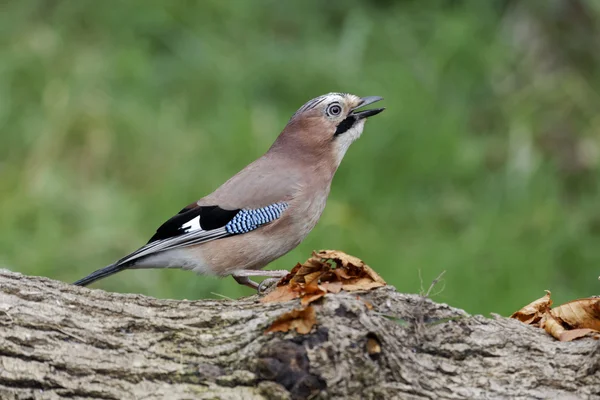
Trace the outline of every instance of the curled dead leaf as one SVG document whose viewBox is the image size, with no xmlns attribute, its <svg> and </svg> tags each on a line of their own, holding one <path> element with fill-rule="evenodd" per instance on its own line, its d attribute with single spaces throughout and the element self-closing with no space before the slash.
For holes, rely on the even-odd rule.
<svg viewBox="0 0 600 400">
<path fill-rule="evenodd" d="M 347 280 L 347 282 L 343 282 L 342 289 L 347 291 L 369 290 L 386 285 L 379 282 L 372 281 L 368 278 L 357 278 Z"/>
<path fill-rule="evenodd" d="M 259 300 L 263 303 L 276 302 L 283 302 L 292 300 L 300 297 L 300 292 L 292 290 L 289 286 L 277 286 L 275 289 Z"/>
<path fill-rule="evenodd" d="M 312 294 L 308 294 L 302 297 L 301 299 L 301 303 L 304 307 L 305 306 L 319 299 L 325 295 L 327 293 L 324 291 L 320 291 Z"/>
<path fill-rule="evenodd" d="M 587 336 L 590 336 L 597 340 L 600 338 L 600 334 L 595 330 L 587 328 L 583 329 L 577 329 L 566 331 L 560 336 L 559 341 L 570 341 Z"/>
<path fill-rule="evenodd" d="M 515 318 L 525 323 L 543 328 L 548 333 L 560 341 L 571 341 L 582 337 L 589 336 L 596 338 L 600 337 L 600 298 L 596 297 L 580 299 L 569 302 L 555 308 L 551 309 L 550 291 L 546 291 L 546 296 L 531 303 L 513 314 L 510 318 Z"/>
<path fill-rule="evenodd" d="M 300 334 L 308 334 L 312 328 L 316 323 L 316 314 L 314 308 L 311 306 L 300 309 L 295 309 L 278 317 L 264 333 L 281 332 L 287 332 L 292 329 L 295 329 Z"/>
<path fill-rule="evenodd" d="M 594 298 L 587 298 L 575 300 L 564 304 L 551 310 L 550 313 L 556 318 L 573 328 L 587 328 L 600 331 L 600 297 L 596 297 Z"/>
<path fill-rule="evenodd" d="M 338 293 L 342 290 L 349 291 L 369 290 L 386 285 L 385 281 L 371 268 L 358 258 L 339 251 L 331 250 L 324 250 L 314 253 L 305 263 L 296 265 L 288 275 L 280 281 L 274 290 L 261 299 L 262 303 L 286 301 L 301 297 L 301 305 L 307 305 L 330 293 Z"/>
<path fill-rule="evenodd" d="M 549 314 L 546 314 L 540 324 L 540 327 L 544 329 L 548 334 L 552 335 L 556 339 L 560 340 L 561 336 L 566 332 L 566 329 L 555 319 Z"/>
<path fill-rule="evenodd" d="M 340 281 L 327 281 L 322 283 L 321 282 L 320 288 L 326 292 L 335 293 L 333 294 L 339 293 L 342 289 L 344 284 Z"/>
<path fill-rule="evenodd" d="M 545 314 L 549 311 L 552 304 L 552 300 L 550 299 L 551 293 L 550 291 L 546 290 L 546 295 L 543 297 L 527 305 L 511 315 L 510 318 L 517 319 L 524 323 L 529 324 L 538 324 Z"/>
<path fill-rule="evenodd" d="M 351 271 L 359 275 L 363 275 L 363 272 L 374 281 L 381 283 L 383 287 L 386 283 L 375 271 L 358 258 L 336 250 L 322 250 L 317 253 L 312 255 L 325 260 L 332 260 L 336 263 L 338 268 L 341 267 L 347 271 Z M 354 277 L 347 274 L 343 277 L 347 279 Z"/>
</svg>

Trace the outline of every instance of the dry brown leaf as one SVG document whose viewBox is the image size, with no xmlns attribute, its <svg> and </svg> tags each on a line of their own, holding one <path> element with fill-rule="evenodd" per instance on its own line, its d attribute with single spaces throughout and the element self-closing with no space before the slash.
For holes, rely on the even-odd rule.
<svg viewBox="0 0 600 400">
<path fill-rule="evenodd" d="M 304 294 L 305 293 L 310 294 L 315 293 L 321 290 L 320 288 L 319 290 L 320 272 L 319 274 L 318 272 L 319 276 L 311 276 L 312 280 L 307 282 L 303 285 L 298 285 L 302 287 L 303 287 Z"/>
<path fill-rule="evenodd" d="M 260 299 L 260 302 L 264 303 L 275 302 L 283 302 L 292 300 L 300 297 L 300 292 L 292 290 L 289 285 L 284 286 L 278 286 L 272 291 L 265 296 Z"/>
<path fill-rule="evenodd" d="M 335 250 L 322 250 L 317 253 L 313 253 L 313 257 L 314 256 L 324 259 L 331 259 L 342 264 L 340 265 L 346 267 L 349 265 L 357 266 L 364 265 L 364 262 L 358 258 L 347 254 L 343 252 Z"/>
<path fill-rule="evenodd" d="M 335 293 L 333 294 L 339 293 L 342 289 L 343 283 L 340 281 L 328 281 L 320 284 L 319 287 L 326 292 Z"/>
<path fill-rule="evenodd" d="M 386 284 L 374 281 L 369 278 L 357 278 L 359 279 L 353 278 L 355 279 L 350 279 L 344 282 L 343 281 L 342 289 L 346 291 L 371 290 L 371 289 L 383 286 Z"/>
<path fill-rule="evenodd" d="M 544 329 L 548 334 L 552 335 L 556 339 L 560 340 L 561 336 L 567 331 L 556 319 L 554 319 L 549 313 L 545 315 L 540 324 L 540 327 Z"/>
<path fill-rule="evenodd" d="M 363 263 L 363 267 L 368 276 L 374 281 L 382 284 L 383 287 L 386 283 L 374 270 L 367 265 Z"/>
<path fill-rule="evenodd" d="M 318 281 L 319 277 L 323 274 L 321 271 L 317 271 L 308 274 L 304 276 L 304 281 L 306 284 L 310 284 L 314 281 Z"/>
<path fill-rule="evenodd" d="M 352 278 L 345 269 L 341 268 L 337 268 L 332 272 L 340 279 L 348 279 Z"/>
<path fill-rule="evenodd" d="M 386 285 L 385 281 L 374 271 L 361 260 L 340 251 L 330 250 L 325 250 L 318 252 L 313 252 L 312 256 L 303 264 L 297 264 L 288 275 L 279 282 L 276 289 L 260 300 L 264 303 L 286 301 L 301 297 L 301 304 L 306 305 L 315 301 L 328 293 L 338 293 L 342 290 L 350 291 L 367 290 Z"/>
<path fill-rule="evenodd" d="M 320 267 L 321 266 L 317 267 L 311 265 L 305 266 L 303 265 L 296 273 L 293 279 L 299 280 L 297 279 L 302 278 L 303 283 L 304 282 L 306 277 L 314 273 L 320 274 Z"/>
<path fill-rule="evenodd" d="M 550 292 L 546 290 L 546 295 L 524 307 L 512 315 L 511 318 L 515 318 L 525 323 L 540 327 L 555 338 L 561 341 L 570 341 L 587 336 L 591 336 L 595 339 L 600 338 L 600 298 L 596 297 L 576 300 L 566 303 L 553 309 L 550 308 L 552 301 L 550 298 Z"/>
<path fill-rule="evenodd" d="M 560 321 L 553 317 L 548 313 L 547 316 L 542 320 L 541 327 L 545 329 L 547 333 L 551 335 L 555 338 L 561 341 L 566 342 L 570 341 L 587 336 L 590 336 L 595 333 L 599 333 L 596 330 L 587 328 L 577 329 L 568 330 L 562 325 Z"/>
<path fill-rule="evenodd" d="M 559 340 L 562 341 L 570 341 L 587 336 L 593 336 L 595 332 L 596 334 L 599 333 L 595 330 L 587 328 L 583 329 L 577 329 L 565 331 L 565 332 L 561 334 Z"/>
<path fill-rule="evenodd" d="M 308 294 L 302 297 L 301 299 L 301 303 L 304 307 L 305 306 L 319 299 L 325 295 L 327 293 L 324 291 L 318 291 L 320 292 L 316 292 L 313 294 Z"/>
<path fill-rule="evenodd" d="M 287 332 L 290 330 L 295 329 L 300 334 L 308 334 L 312 328 L 316 323 L 316 314 L 314 309 L 311 305 L 302 309 L 295 309 L 278 317 L 264 333 L 281 332 Z"/>
<path fill-rule="evenodd" d="M 295 267 L 283 278 L 278 282 L 278 286 L 281 286 L 286 284 L 290 282 L 295 276 L 298 271 L 302 266 L 300 263 L 297 263 Z"/>
<path fill-rule="evenodd" d="M 535 324 L 539 322 L 545 314 L 549 311 L 552 304 L 552 300 L 550 299 L 551 293 L 550 291 L 546 290 L 546 295 L 543 297 L 527 305 L 511 315 L 510 318 L 517 319 L 527 324 Z"/>
<path fill-rule="evenodd" d="M 600 331 L 600 297 L 593 298 L 587 298 L 575 300 L 564 304 L 551 310 L 550 312 L 552 316 L 567 324 L 572 328 L 586 328 Z"/>
</svg>

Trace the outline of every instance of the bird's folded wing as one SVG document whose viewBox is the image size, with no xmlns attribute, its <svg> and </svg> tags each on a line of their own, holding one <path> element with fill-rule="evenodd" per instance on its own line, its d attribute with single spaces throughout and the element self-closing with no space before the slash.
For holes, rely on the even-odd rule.
<svg viewBox="0 0 600 400">
<path fill-rule="evenodd" d="M 140 258 L 163 251 L 194 245 L 229 236 L 247 233 L 278 219 L 287 208 L 288 204 L 284 202 L 279 202 L 264 207 L 253 209 L 244 209 L 226 210 L 216 206 L 199 206 L 194 204 L 185 208 L 161 225 L 147 244 L 134 252 L 119 260 L 116 264 L 121 265 Z"/>
</svg>

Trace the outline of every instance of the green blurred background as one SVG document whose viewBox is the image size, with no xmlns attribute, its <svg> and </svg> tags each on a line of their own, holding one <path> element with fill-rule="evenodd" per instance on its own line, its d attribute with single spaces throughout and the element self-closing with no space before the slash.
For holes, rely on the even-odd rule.
<svg viewBox="0 0 600 400">
<path fill-rule="evenodd" d="M 309 99 L 331 91 L 384 96 L 386 112 L 370 120 L 361 139 L 349 151 L 336 176 L 327 208 L 318 226 L 300 246 L 268 268 L 288 269 L 317 249 L 339 249 L 363 259 L 400 291 L 416 293 L 425 288 L 445 269 L 444 281 L 434 289 L 435 299 L 477 313 L 508 313 L 552 290 L 556 302 L 598 294 L 600 269 L 599 54 L 600 2 L 556 0 L 420 1 L 245 1 L 20 1 L 5 2 L 0 9 L 0 268 L 71 282 L 143 245 L 162 221 L 210 191 L 267 150 L 294 111 Z M 201 277 L 182 270 L 127 271 L 93 285 L 98 288 L 172 298 L 239 297 L 253 292 L 228 278 Z"/>
</svg>

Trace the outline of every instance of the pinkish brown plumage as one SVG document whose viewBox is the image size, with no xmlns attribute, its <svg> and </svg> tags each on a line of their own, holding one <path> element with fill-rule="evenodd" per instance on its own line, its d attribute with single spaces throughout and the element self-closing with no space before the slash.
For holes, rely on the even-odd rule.
<svg viewBox="0 0 600 400">
<path fill-rule="evenodd" d="M 193 270 L 198 273 L 223 276 L 232 275 L 238 283 L 257 288 L 257 284 L 250 280 L 251 276 L 280 277 L 288 271 L 258 271 L 263 267 L 285 254 L 300 244 L 317 223 L 324 209 L 333 177 L 349 146 L 361 135 L 366 118 L 377 114 L 384 109 L 360 111 L 356 109 L 381 100 L 378 96 L 362 98 L 350 94 L 330 93 L 309 101 L 295 113 L 267 153 L 240 171 L 212 193 L 185 208 L 159 228 L 148 244 L 114 263 L 74 283 L 84 285 L 128 268 L 180 268 Z"/>
</svg>

